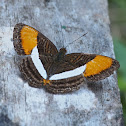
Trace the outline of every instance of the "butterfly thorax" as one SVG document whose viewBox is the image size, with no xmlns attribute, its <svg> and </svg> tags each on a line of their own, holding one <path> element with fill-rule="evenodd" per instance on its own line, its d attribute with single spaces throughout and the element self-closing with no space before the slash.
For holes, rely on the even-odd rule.
<svg viewBox="0 0 126 126">
<path fill-rule="evenodd" d="M 63 66 L 61 65 L 64 61 L 66 52 L 66 49 L 65 48 L 61 48 L 57 54 L 53 57 L 53 62 L 50 66 L 47 71 L 47 79 L 48 79 L 53 75 L 64 71 L 61 70 L 60 72 L 60 69 L 63 69 Z M 60 67 L 62 66 L 62 68 Z M 58 68 L 58 69 L 57 70 L 57 68 Z"/>
<path fill-rule="evenodd" d="M 66 53 L 67 52 L 65 48 L 61 48 L 58 53 L 55 59 L 56 63 L 57 62 L 64 59 L 64 57 Z"/>
</svg>

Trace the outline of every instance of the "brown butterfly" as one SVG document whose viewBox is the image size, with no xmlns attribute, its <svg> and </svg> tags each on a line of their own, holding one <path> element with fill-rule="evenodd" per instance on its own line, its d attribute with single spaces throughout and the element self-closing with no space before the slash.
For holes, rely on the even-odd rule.
<svg viewBox="0 0 126 126">
<path fill-rule="evenodd" d="M 80 88 L 81 84 L 83 84 L 85 80 L 85 78 L 89 81 L 97 81 L 105 78 L 111 75 L 114 71 L 118 69 L 120 65 L 118 61 L 109 57 L 100 55 L 92 54 L 76 53 L 66 54 L 66 49 L 62 48 L 58 51 L 55 45 L 46 37 L 41 33 L 35 29 L 27 25 L 21 23 L 16 25 L 14 28 L 13 35 L 14 45 L 16 52 L 20 55 L 30 55 L 22 59 L 22 60 L 19 66 L 21 72 L 24 76 L 27 81 L 28 79 L 28 82 L 30 86 L 38 88 L 45 87 L 49 92 L 54 93 L 65 93 L 70 92 L 76 90 Z M 33 51 L 36 47 L 37 51 L 36 53 L 39 53 L 33 58 L 32 55 Z M 44 69 L 46 74 L 45 78 L 40 72 L 43 66 Z M 40 66 L 37 69 L 36 65 L 40 63 Z M 39 63 L 35 63 L 37 60 Z M 36 58 L 35 60 L 32 59 Z"/>
</svg>

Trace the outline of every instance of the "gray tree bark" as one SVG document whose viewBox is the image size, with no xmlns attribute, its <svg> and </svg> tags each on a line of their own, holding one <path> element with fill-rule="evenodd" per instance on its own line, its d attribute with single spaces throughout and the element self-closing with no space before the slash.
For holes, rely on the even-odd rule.
<svg viewBox="0 0 126 126">
<path fill-rule="evenodd" d="M 112 37 L 111 38 L 109 25 L 110 23 L 108 13 L 108 7 L 107 0 L 39 0 L 1 0 L 0 3 L 0 126 L 68 126 L 123 126 L 122 111 L 122 106 L 120 102 L 120 96 L 117 81 L 116 73 L 105 79 L 96 83 L 89 83 L 85 85 L 79 90 L 69 94 L 57 95 L 51 94 L 47 92 L 42 89 L 38 89 L 27 86 L 29 85 L 22 78 L 18 68 L 18 64 L 17 63 L 18 57 L 14 49 L 12 40 L 13 34 L 13 28 L 15 24 L 20 23 L 24 23 L 33 27 L 37 29 L 49 38 L 56 45 L 58 49 L 66 45 L 68 53 L 79 52 L 88 53 L 92 53 L 105 55 L 110 57 L 114 57 Z M 74 43 L 69 45 L 70 42 L 83 34 L 88 32 L 88 34 L 84 37 Z"/>
</svg>

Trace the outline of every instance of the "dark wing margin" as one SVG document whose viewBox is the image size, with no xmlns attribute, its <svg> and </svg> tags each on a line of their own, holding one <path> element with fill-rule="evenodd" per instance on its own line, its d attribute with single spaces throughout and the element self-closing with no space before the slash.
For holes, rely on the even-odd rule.
<svg viewBox="0 0 126 126">
<path fill-rule="evenodd" d="M 58 51 L 55 45 L 46 37 L 42 34 L 40 33 L 38 33 L 37 40 L 38 44 L 37 42 L 37 46 L 39 54 L 40 55 L 47 55 L 48 57 L 48 55 L 52 56 L 57 54 L 58 52 Z"/>
<path fill-rule="evenodd" d="M 20 35 L 21 29 L 24 28 L 22 27 L 26 25 L 21 23 L 20 24 L 16 24 L 13 31 L 13 41 L 14 47 L 16 51 L 19 55 L 25 55 L 25 53 L 22 47 L 21 37 L 21 33 Z"/>
<path fill-rule="evenodd" d="M 94 58 L 94 59 L 86 64 L 86 68 L 83 74 L 85 78 L 89 81 L 96 81 L 104 79 L 112 74 L 114 74 L 112 73 L 120 67 L 120 66 L 119 62 L 116 60 L 106 56 L 98 55 Z"/>
<path fill-rule="evenodd" d="M 43 78 L 39 73 L 34 64 L 31 58 L 32 57 L 27 57 L 23 59 L 22 58 L 21 64 L 20 62 L 19 68 L 24 77 L 28 82 L 31 87 L 40 88 L 42 87 L 43 83 L 42 84 Z"/>
</svg>

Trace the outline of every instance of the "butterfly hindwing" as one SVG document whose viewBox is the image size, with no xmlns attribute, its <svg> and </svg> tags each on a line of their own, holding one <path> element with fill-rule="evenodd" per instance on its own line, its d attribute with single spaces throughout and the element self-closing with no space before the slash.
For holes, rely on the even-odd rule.
<svg viewBox="0 0 126 126">
<path fill-rule="evenodd" d="M 84 78 L 82 74 L 74 77 L 72 77 L 65 79 L 55 80 L 51 80 L 51 84 L 50 85 L 46 85 L 46 89 L 50 92 L 55 94 L 60 93 L 66 93 L 74 91 L 79 89 L 80 87 L 84 82 Z"/>
<path fill-rule="evenodd" d="M 37 88 L 41 88 L 42 87 L 47 88 L 45 89 L 51 93 L 56 93 L 54 94 L 61 93 L 66 93 L 71 92 L 75 90 L 78 90 L 84 81 L 83 75 L 78 75 L 78 76 L 65 79 L 55 80 L 46 80 L 40 75 L 35 66 L 31 58 L 32 57 L 27 57 L 23 59 L 22 60 L 19 66 L 21 73 L 22 73 L 26 80 L 28 80 L 29 86 Z M 49 82 L 49 84 L 46 84 L 44 87 L 44 81 Z"/>
<path fill-rule="evenodd" d="M 46 70 L 47 75 L 49 75 L 50 69 L 53 63 L 53 60 L 51 56 L 41 55 L 39 55 L 39 58 L 41 61 L 45 70 Z"/>
<path fill-rule="evenodd" d="M 43 78 L 39 73 L 34 64 L 30 56 L 28 57 L 27 57 L 23 59 L 22 60 L 19 66 L 19 68 L 25 79 L 28 80 L 29 85 L 33 87 L 40 88 L 42 87 Z"/>
</svg>

